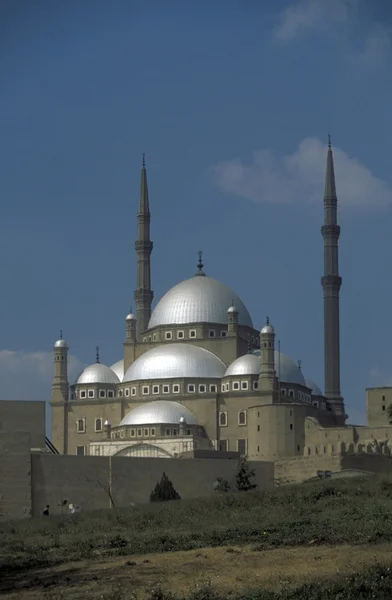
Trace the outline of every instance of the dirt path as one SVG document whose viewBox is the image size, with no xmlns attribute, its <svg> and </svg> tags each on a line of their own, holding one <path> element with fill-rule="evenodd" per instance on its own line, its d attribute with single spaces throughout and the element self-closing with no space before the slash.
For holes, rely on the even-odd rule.
<svg viewBox="0 0 392 600">
<path fill-rule="evenodd" d="M 145 597 L 146 589 L 159 582 L 172 591 L 185 592 L 197 582 L 209 580 L 215 585 L 225 589 L 233 590 L 260 585 L 277 590 L 284 585 L 291 586 L 361 569 L 378 561 L 391 563 L 392 543 L 375 546 L 340 546 L 336 547 L 312 546 L 261 551 L 254 551 L 251 547 L 209 548 L 193 551 L 114 558 L 70 563 L 54 568 L 16 576 L 11 580 L 1 582 L 0 597 L 10 600 L 57 600 L 61 599 L 74 600 L 85 598 L 96 600 L 111 596 L 119 587 L 129 592 L 133 591 L 141 598 Z"/>
</svg>

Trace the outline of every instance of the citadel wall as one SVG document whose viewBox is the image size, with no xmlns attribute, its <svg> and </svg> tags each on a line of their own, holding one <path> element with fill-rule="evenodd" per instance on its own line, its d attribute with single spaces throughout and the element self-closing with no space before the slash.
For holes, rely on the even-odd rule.
<svg viewBox="0 0 392 600">
<path fill-rule="evenodd" d="M 0 520 L 17 519 L 29 517 L 31 513 L 31 435 L 27 432 L 14 431 L 10 432 L 0 432 Z"/>
<path fill-rule="evenodd" d="M 28 431 L 30 435 L 32 448 L 45 448 L 45 401 L 22 401 L 0 400 L 0 432 Z"/>
<path fill-rule="evenodd" d="M 42 454 L 34 454 L 32 458 L 32 516 L 39 516 L 46 504 L 51 505 L 51 514 L 60 514 L 62 501 L 79 505 L 82 510 L 88 510 L 110 508 L 111 504 L 110 497 L 107 491 L 110 487 L 112 498 L 116 507 L 124 507 L 134 503 L 148 503 L 150 493 L 165 472 L 172 481 L 175 488 L 183 499 L 211 496 L 215 495 L 214 484 L 218 477 L 233 481 L 239 460 L 224 458 L 207 458 L 177 459 L 114 457 L 71 456 Z M 255 471 L 255 481 L 260 490 L 272 489 L 274 480 L 274 465 L 270 462 L 256 462 L 250 464 Z"/>
</svg>

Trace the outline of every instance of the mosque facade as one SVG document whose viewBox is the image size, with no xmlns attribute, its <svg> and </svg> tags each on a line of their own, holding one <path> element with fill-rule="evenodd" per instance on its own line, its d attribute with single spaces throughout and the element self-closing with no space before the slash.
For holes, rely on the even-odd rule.
<svg viewBox="0 0 392 600">
<path fill-rule="evenodd" d="M 261 461 L 303 456 L 328 446 L 331 452 L 373 443 L 375 439 L 388 439 L 392 431 L 387 408 L 392 396 L 392 389 L 377 388 L 367 392 L 368 427 L 360 428 L 346 425 L 347 416 L 340 388 L 339 295 L 342 281 L 339 274 L 338 243 L 340 232 L 337 217 L 337 199 L 332 148 L 329 140 L 324 197 L 324 223 L 321 229 L 324 245 L 324 274 L 321 281 L 324 301 L 324 343 L 325 371 L 324 392 L 302 371 L 301 366 L 276 348 L 274 327 L 267 317 L 262 331 L 257 330 L 245 305 L 235 291 L 205 274 L 201 252 L 194 276 L 175 285 L 152 308 L 151 259 L 153 244 L 150 238 L 150 211 L 146 167 L 143 157 L 135 246 L 137 261 L 137 281 L 134 296 L 136 311 L 126 316 L 122 357 L 112 366 L 101 365 L 98 352 L 95 363 L 86 367 L 73 383 L 68 381 L 68 344 L 61 338 L 53 345 L 54 369 L 51 402 L 52 442 L 61 454 L 76 455 L 159 457 L 163 458 L 186 457 L 196 450 L 234 452 Z"/>
</svg>

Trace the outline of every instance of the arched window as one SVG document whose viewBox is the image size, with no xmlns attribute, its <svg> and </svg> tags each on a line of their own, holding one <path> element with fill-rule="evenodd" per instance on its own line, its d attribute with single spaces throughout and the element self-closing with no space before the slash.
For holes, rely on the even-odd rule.
<svg viewBox="0 0 392 600">
<path fill-rule="evenodd" d="M 241 425 L 246 425 L 246 412 L 244 411 L 240 411 L 238 414 L 238 424 Z"/>
<path fill-rule="evenodd" d="M 227 413 L 223 412 L 221 412 L 219 416 L 219 425 L 222 426 L 227 426 Z"/>
</svg>

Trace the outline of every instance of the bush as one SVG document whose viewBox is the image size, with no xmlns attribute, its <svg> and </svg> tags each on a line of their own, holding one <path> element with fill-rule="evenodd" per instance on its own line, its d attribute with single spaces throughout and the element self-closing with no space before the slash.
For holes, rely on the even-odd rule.
<svg viewBox="0 0 392 600">
<path fill-rule="evenodd" d="M 153 502 L 165 501 L 174 500 L 180 500 L 181 498 L 175 489 L 171 480 L 167 477 L 166 473 L 163 473 L 161 480 L 157 483 L 154 489 L 150 495 L 150 501 Z"/>
<path fill-rule="evenodd" d="M 238 491 L 248 491 L 257 487 L 258 486 L 251 481 L 255 476 L 255 471 L 250 468 L 246 458 L 241 458 L 238 465 L 236 476 L 236 486 Z"/>
<path fill-rule="evenodd" d="M 226 493 L 230 491 L 231 489 L 230 485 L 228 481 L 220 477 L 218 477 L 214 485 L 214 490 L 221 493 Z"/>
</svg>

